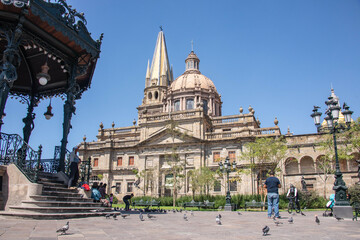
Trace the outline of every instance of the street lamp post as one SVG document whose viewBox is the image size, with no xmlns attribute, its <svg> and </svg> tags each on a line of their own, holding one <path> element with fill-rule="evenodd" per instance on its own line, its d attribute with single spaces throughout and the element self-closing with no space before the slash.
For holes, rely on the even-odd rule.
<svg viewBox="0 0 360 240">
<path fill-rule="evenodd" d="M 87 166 L 87 172 L 88 170 L 87 175 L 87 183 L 90 184 L 89 179 L 90 181 L 90 176 L 92 171 L 91 166 L 91 157 L 89 157 L 87 163 L 86 162 Z"/>
<path fill-rule="evenodd" d="M 90 176 L 92 171 L 91 166 L 91 157 L 89 157 L 87 161 L 83 161 L 83 163 L 82 163 L 80 168 L 81 176 L 81 181 L 85 181 L 86 178 L 86 180 L 89 185 Z"/>
<path fill-rule="evenodd" d="M 220 161 L 219 163 L 220 171 L 223 171 L 221 172 L 226 173 L 227 179 L 227 186 L 226 199 L 226 203 L 224 209 L 226 211 L 231 211 L 232 209 L 231 201 L 230 188 L 230 184 L 229 173 L 234 170 L 236 169 L 236 163 L 234 160 L 232 163 L 232 170 L 231 168 L 231 164 L 229 160 L 229 157 L 226 157 L 224 164 Z"/>
<path fill-rule="evenodd" d="M 351 121 L 351 116 L 353 112 L 349 110 L 349 108 L 345 102 L 343 105 L 343 109 L 342 113 L 344 117 L 346 125 L 339 123 L 339 113 L 341 109 L 337 100 L 330 96 L 325 103 L 327 105 L 327 109 L 325 113 L 328 115 L 324 118 L 327 123 L 327 128 L 321 128 L 320 123 L 320 116 L 323 114 L 317 110 L 321 107 L 314 106 L 313 112 L 311 116 L 314 120 L 314 122 L 319 132 L 326 130 L 333 135 L 334 146 L 335 160 L 336 162 L 335 179 L 333 190 L 335 190 L 335 202 L 334 213 L 338 218 L 341 215 L 345 217 L 346 213 L 351 213 L 352 217 L 352 209 L 347 198 L 346 192 L 347 188 L 340 170 L 337 148 L 336 133 L 342 132 L 346 131 L 350 129 Z M 338 214 L 335 214 L 335 207 L 339 211 Z"/>
</svg>

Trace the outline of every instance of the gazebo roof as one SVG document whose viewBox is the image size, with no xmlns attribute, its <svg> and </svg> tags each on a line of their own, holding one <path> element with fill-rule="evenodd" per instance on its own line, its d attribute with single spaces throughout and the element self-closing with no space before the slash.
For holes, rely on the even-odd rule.
<svg viewBox="0 0 360 240">
<path fill-rule="evenodd" d="M 82 91 L 86 90 L 90 87 L 92 78 L 100 52 L 102 35 L 98 41 L 93 40 L 86 27 L 86 21 L 83 14 L 73 10 L 64 0 L 58 0 L 54 3 L 41 0 L 34 0 L 24 1 L 25 5 L 21 7 L 15 5 L 12 0 L 1 0 L 0 7 L 0 34 L 4 31 L 8 31 L 8 26 L 13 26 L 12 29 L 21 21 L 23 31 L 18 51 L 19 50 L 21 61 L 20 65 L 17 69 L 18 77 L 10 91 L 14 95 L 30 95 L 34 94 L 41 98 L 43 97 L 61 95 L 67 91 L 70 73 L 73 71 L 72 66 L 77 65 L 76 82 Z M 42 67 L 46 63 L 49 68 L 50 81 L 45 85 L 40 85 L 36 74 L 41 73 Z M 8 43 L 5 38 L 0 38 L 0 51 L 3 53 Z"/>
</svg>

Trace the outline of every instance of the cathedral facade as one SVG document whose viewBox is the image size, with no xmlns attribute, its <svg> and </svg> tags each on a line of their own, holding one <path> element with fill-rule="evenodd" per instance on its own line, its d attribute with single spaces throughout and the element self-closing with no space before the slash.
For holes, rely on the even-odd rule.
<svg viewBox="0 0 360 240">
<path fill-rule="evenodd" d="M 157 40 L 152 62 L 148 64 L 145 80 L 144 94 L 141 105 L 137 107 L 138 111 L 138 122 L 134 120 L 133 126 L 117 128 L 113 123 L 112 128 L 105 128 L 101 122 L 96 142 L 82 142 L 80 152 L 81 159 L 91 158 L 93 180 L 107 183 L 108 191 L 119 197 L 133 192 L 136 196 L 143 195 L 157 197 L 171 195 L 173 176 L 169 172 L 170 167 L 168 157 L 175 154 L 181 167 L 181 180 L 178 195 L 191 195 L 192 191 L 189 179 L 189 171 L 205 166 L 214 171 L 219 168 L 218 163 L 227 157 L 232 161 L 236 161 L 238 168 L 246 168 L 251 160 L 244 160 L 240 157 L 243 151 L 247 151 L 246 144 L 262 137 L 284 137 L 288 146 L 287 155 L 282 161 L 281 170 L 278 176 L 283 184 L 281 191 L 285 192 L 290 183 L 299 187 L 303 175 L 309 189 L 317 190 L 321 194 L 324 187 L 320 171 L 317 167 L 317 162 L 324 153 L 320 150 L 318 143 L 322 141 L 324 135 L 318 133 L 302 135 L 294 135 L 290 133 L 282 134 L 275 117 L 274 126 L 263 128 L 255 117 L 255 111 L 251 106 L 246 110 L 240 108 L 238 114 L 222 116 L 222 100 L 212 80 L 207 77 L 200 72 L 200 60 L 192 50 L 185 61 L 185 72 L 175 79 L 169 62 L 164 33 L 160 31 Z M 243 174 L 240 182 L 233 181 L 230 186 L 231 194 L 258 194 L 262 188 L 259 183 L 259 172 L 255 170 L 249 174 Z M 341 160 L 340 165 L 346 184 L 351 185 L 358 181 L 357 176 L 357 163 L 353 160 L 349 161 Z M 225 179 L 218 175 L 218 182 L 210 190 L 210 194 L 225 195 Z M 332 175 L 327 184 L 327 194 L 331 194 L 334 180 Z M 97 175 L 102 175 L 102 179 L 96 179 Z M 235 176 L 235 173 L 230 173 L 230 178 Z M 333 90 L 332 95 L 337 98 Z"/>
</svg>

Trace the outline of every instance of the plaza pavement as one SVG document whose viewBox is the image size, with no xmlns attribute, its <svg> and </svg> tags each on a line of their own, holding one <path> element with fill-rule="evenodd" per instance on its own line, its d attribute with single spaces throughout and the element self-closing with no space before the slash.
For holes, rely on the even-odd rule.
<svg viewBox="0 0 360 240">
<path fill-rule="evenodd" d="M 199 240 L 218 239 L 289 239 L 293 240 L 298 239 L 360 239 L 360 221 L 345 220 L 339 221 L 331 217 L 322 217 L 322 212 L 305 212 L 306 216 L 302 216 L 299 214 L 293 216 L 294 224 L 289 224 L 287 220 L 290 215 L 286 212 L 282 212 L 283 219 L 279 220 L 284 223 L 276 226 L 272 219 L 268 219 L 265 212 L 247 212 L 241 211 L 242 215 L 238 215 L 237 212 L 198 212 L 194 210 L 194 217 L 187 213 L 188 221 L 183 220 L 183 213 L 154 214 L 156 220 L 149 220 L 145 214 L 144 217 L 145 221 L 140 222 L 138 214 L 132 214 L 125 219 L 118 217 L 117 221 L 112 218 L 98 217 L 78 219 L 62 220 L 41 220 L 19 219 L 4 217 L 0 217 L 0 239 L 13 240 L 13 239 L 20 240 L 26 239 L 37 240 L 53 240 L 57 239 L 62 240 L 70 240 L 85 239 L 89 240 L 142 239 L 167 239 L 172 240 L 179 239 L 194 239 Z M 63 226 L 68 220 L 70 223 L 70 228 L 66 235 L 60 235 L 55 231 Z M 266 225 L 270 226 L 269 236 L 262 236 L 262 229 Z M 218 213 L 222 214 L 222 225 L 216 225 L 215 218 Z M 316 225 L 314 216 L 316 213 L 320 219 L 320 225 Z"/>
</svg>

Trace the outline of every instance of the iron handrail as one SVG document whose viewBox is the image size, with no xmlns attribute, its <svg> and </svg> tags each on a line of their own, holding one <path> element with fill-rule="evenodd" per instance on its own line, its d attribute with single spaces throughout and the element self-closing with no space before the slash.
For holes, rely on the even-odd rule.
<svg viewBox="0 0 360 240">
<path fill-rule="evenodd" d="M 58 172 L 60 156 L 61 147 L 59 146 L 55 146 L 54 153 L 54 158 L 50 159 L 41 159 L 41 164 L 43 168 L 43 172 L 56 173 Z M 65 174 L 69 175 L 69 168 L 70 154 L 70 150 L 69 152 L 66 148 L 65 165 Z"/>
<path fill-rule="evenodd" d="M 0 133 L 0 165 L 4 165 L 15 164 L 22 173 L 27 177 L 30 182 L 36 183 L 38 180 L 38 175 L 40 168 L 40 162 L 42 150 L 41 144 L 38 151 L 33 150 L 18 134 L 12 134 Z"/>
</svg>

